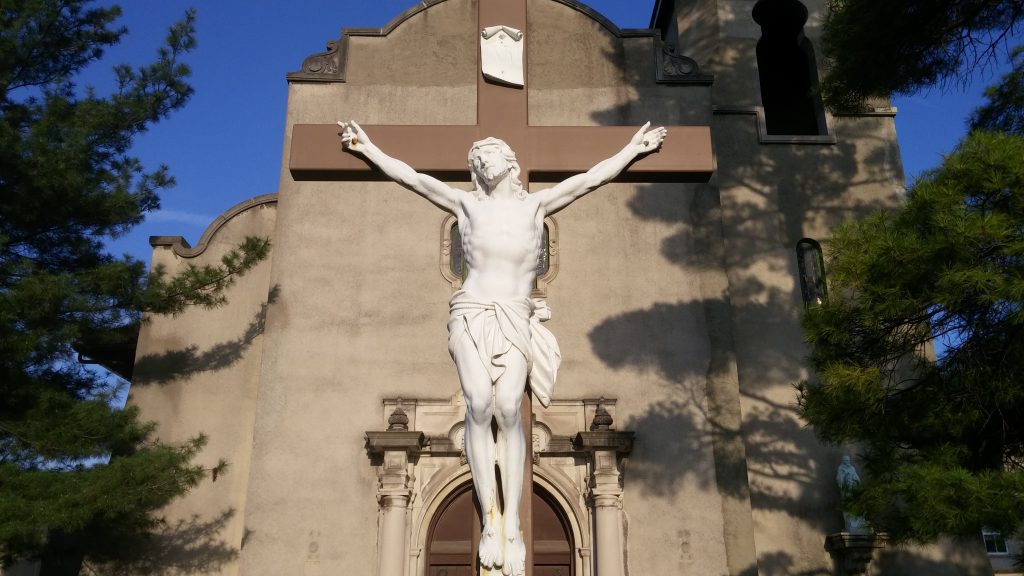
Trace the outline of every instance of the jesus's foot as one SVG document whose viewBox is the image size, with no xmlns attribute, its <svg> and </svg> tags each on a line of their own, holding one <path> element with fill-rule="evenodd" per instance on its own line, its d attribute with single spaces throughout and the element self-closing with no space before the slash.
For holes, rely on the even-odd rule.
<svg viewBox="0 0 1024 576">
<path fill-rule="evenodd" d="M 506 539 L 504 554 L 505 554 L 505 561 L 502 567 L 502 572 L 503 576 L 525 576 L 525 559 L 526 554 L 525 545 L 521 534 L 517 531 L 514 537 Z"/>
<path fill-rule="evenodd" d="M 481 536 L 479 548 L 479 554 L 480 563 L 483 568 L 497 568 L 502 566 L 503 562 L 503 552 L 501 539 L 492 526 L 485 526 Z"/>
</svg>

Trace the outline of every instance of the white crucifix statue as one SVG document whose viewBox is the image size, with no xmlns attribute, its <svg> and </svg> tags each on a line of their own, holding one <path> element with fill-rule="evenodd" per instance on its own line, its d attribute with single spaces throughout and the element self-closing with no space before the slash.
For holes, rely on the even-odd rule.
<svg viewBox="0 0 1024 576">
<path fill-rule="evenodd" d="M 539 323 L 550 317 L 545 303 L 530 298 L 542 246 L 544 219 L 616 177 L 636 159 L 660 148 L 667 132 L 665 128 L 649 129 L 649 122 L 639 129 L 619 152 L 589 169 L 546 189 L 528 194 L 519 178 L 520 168 L 513 150 L 503 141 L 492 137 L 473 143 L 467 155 L 473 190 L 456 189 L 381 151 L 356 122 L 341 123 L 343 149 L 360 155 L 391 179 L 457 217 L 468 275 L 450 302 L 448 347 L 455 363 L 466 402 L 465 446 L 474 486 L 483 516 L 478 558 L 483 569 L 500 569 L 505 576 L 524 576 L 527 552 L 520 524 L 520 503 L 523 497 L 526 444 L 520 409 L 528 381 L 536 398 L 545 406 L 549 404 L 561 355 L 553 335 Z M 504 506 L 499 508 L 496 463 L 499 469 Z M 493 421 L 497 422 L 498 438 L 492 432 Z"/>
</svg>

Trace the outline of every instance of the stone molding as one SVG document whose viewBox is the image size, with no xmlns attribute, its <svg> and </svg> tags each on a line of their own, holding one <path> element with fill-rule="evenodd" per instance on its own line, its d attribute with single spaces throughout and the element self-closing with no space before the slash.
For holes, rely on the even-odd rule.
<svg viewBox="0 0 1024 576">
<path fill-rule="evenodd" d="M 161 246 L 171 247 L 177 256 L 187 258 L 193 258 L 200 255 L 206 250 L 214 235 L 233 218 L 250 209 L 278 203 L 278 194 L 272 193 L 254 197 L 239 203 L 224 212 L 214 220 L 206 229 L 194 249 L 182 236 L 150 236 L 149 241 L 150 245 L 155 248 Z"/>
<path fill-rule="evenodd" d="M 407 20 L 427 9 L 446 0 L 422 0 L 397 16 L 381 28 L 363 27 L 342 29 L 339 38 L 327 42 L 325 51 L 307 56 L 298 70 L 286 74 L 287 82 L 346 82 L 346 68 L 349 45 L 348 38 L 353 36 L 368 37 L 385 37 Z M 655 49 L 656 82 L 663 84 L 682 84 L 711 85 L 713 76 L 701 74 L 695 60 L 675 53 L 675 46 L 663 44 L 661 31 L 654 28 L 627 28 L 621 29 L 603 15 L 581 2 L 574 0 L 551 0 L 577 11 L 589 17 L 618 39 L 629 38 L 653 38 Z"/>
<path fill-rule="evenodd" d="M 403 23 L 420 12 L 426 10 L 435 5 L 442 3 L 447 0 L 421 0 L 395 17 L 382 27 L 378 28 L 367 27 L 351 28 L 343 29 L 343 35 L 358 36 L 385 36 L 389 34 L 396 28 Z"/>
<path fill-rule="evenodd" d="M 834 116 L 841 117 L 895 117 L 898 113 L 898 108 L 894 106 L 877 106 L 854 112 L 839 112 L 834 114 Z"/>
<path fill-rule="evenodd" d="M 634 28 L 620 29 L 616 25 L 601 14 L 590 7 L 582 3 L 575 0 L 552 0 L 555 2 L 562 4 L 586 15 L 598 23 L 608 31 L 618 38 L 649 37 L 656 34 L 656 30 L 649 28 Z"/>
<path fill-rule="evenodd" d="M 372 455 L 377 455 L 392 451 L 402 451 L 411 456 L 418 455 L 426 443 L 426 436 L 422 432 L 414 431 L 387 431 L 366 431 L 366 450 Z"/>
<path fill-rule="evenodd" d="M 759 143 L 764 144 L 801 144 L 832 145 L 838 143 L 832 127 L 832 114 L 825 112 L 826 135 L 768 135 L 763 106 L 742 106 L 714 105 L 713 110 L 713 115 L 752 115 L 756 117 Z"/>
<path fill-rule="evenodd" d="M 885 534 L 861 534 L 846 532 L 838 532 L 827 536 L 824 547 L 833 558 L 836 576 L 855 576 L 866 574 L 877 549 L 885 548 L 887 541 Z"/>
<path fill-rule="evenodd" d="M 635 433 L 631 431 L 599 430 L 578 433 L 574 439 L 574 445 L 583 451 L 590 453 L 602 451 L 607 451 L 622 455 L 628 455 L 633 448 Z"/>
</svg>

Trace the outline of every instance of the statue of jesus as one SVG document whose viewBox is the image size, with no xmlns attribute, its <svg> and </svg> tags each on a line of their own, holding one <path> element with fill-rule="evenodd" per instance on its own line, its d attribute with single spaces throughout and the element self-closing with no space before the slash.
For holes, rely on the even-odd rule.
<svg viewBox="0 0 1024 576">
<path fill-rule="evenodd" d="M 340 122 L 343 148 L 363 156 L 393 180 L 457 217 L 468 273 L 463 284 L 450 300 L 449 350 L 455 362 L 466 404 L 465 448 L 476 493 L 484 517 L 478 557 L 484 569 L 500 569 L 505 576 L 525 575 L 525 546 L 520 529 L 519 508 L 522 497 L 526 442 L 520 416 L 520 406 L 528 379 L 536 398 L 546 407 L 550 401 L 561 353 L 552 334 L 538 322 L 551 317 L 545 303 L 530 299 L 542 246 L 544 218 L 615 178 L 632 161 L 661 147 L 667 131 L 660 127 L 648 131 L 648 121 L 620 152 L 589 169 L 552 187 L 531 194 L 524 190 L 518 177 L 520 169 L 513 151 L 504 141 L 491 137 L 473 144 L 468 155 L 473 191 L 458 190 L 382 152 L 355 122 Z M 495 463 L 499 466 L 504 506 L 499 510 Z M 492 419 L 498 423 L 498 439 L 492 433 Z"/>
</svg>

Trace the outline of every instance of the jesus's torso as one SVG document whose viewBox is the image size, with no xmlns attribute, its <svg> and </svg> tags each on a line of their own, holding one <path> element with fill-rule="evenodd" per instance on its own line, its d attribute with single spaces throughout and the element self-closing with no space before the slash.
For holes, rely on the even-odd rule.
<svg viewBox="0 0 1024 576">
<path fill-rule="evenodd" d="M 487 300 L 506 300 L 530 297 L 542 246 L 544 213 L 538 202 L 528 195 L 525 199 L 513 198 L 503 199 L 467 194 L 460 204 L 457 217 L 468 273 L 463 288 L 477 297 Z"/>
</svg>

